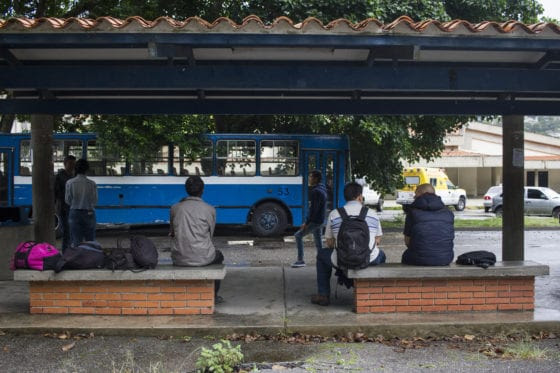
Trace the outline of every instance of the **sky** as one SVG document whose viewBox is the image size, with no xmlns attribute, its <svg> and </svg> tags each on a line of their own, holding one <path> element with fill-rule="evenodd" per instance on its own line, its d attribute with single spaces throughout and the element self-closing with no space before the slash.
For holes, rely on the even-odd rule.
<svg viewBox="0 0 560 373">
<path fill-rule="evenodd" d="M 543 5 L 544 9 L 544 16 L 545 16 L 557 19 L 555 20 L 560 20 L 560 0 L 537 0 Z"/>
</svg>

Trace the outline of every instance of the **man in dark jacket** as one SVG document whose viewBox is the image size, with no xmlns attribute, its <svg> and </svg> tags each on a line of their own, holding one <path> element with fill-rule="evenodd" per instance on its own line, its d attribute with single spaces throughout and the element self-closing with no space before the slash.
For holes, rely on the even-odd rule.
<svg viewBox="0 0 560 373">
<path fill-rule="evenodd" d="M 54 188 L 55 194 L 55 210 L 59 218 L 59 224 L 61 224 L 61 230 L 63 235 L 62 240 L 62 249 L 63 253 L 70 245 L 70 231 L 68 223 L 68 218 L 70 207 L 65 201 L 66 185 L 67 181 L 74 177 L 76 158 L 71 155 L 67 155 L 64 160 L 64 169 L 60 169 L 56 175 Z"/>
<path fill-rule="evenodd" d="M 454 255 L 453 251 L 454 229 L 454 215 L 443 203 L 440 197 L 435 194 L 435 190 L 431 184 L 421 184 L 417 188 L 415 193 L 414 202 L 411 204 L 406 216 L 404 232 L 405 243 L 408 248 L 402 255 L 402 264 L 429 266 L 445 266 L 450 264 L 453 260 Z"/>
<path fill-rule="evenodd" d="M 314 170 L 310 172 L 308 179 L 308 183 L 312 188 L 310 195 L 310 206 L 307 217 L 304 224 L 300 228 L 294 235 L 296 240 L 297 248 L 297 261 L 292 264 L 293 268 L 305 267 L 303 237 L 309 234 L 313 234 L 315 244 L 318 251 L 316 252 L 320 253 L 322 249 L 322 230 L 325 220 L 327 194 L 325 185 L 321 183 L 322 177 L 321 171 Z"/>
</svg>

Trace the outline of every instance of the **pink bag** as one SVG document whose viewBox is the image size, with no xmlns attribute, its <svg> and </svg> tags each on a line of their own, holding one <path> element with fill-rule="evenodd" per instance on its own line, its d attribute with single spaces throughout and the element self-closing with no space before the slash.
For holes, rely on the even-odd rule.
<svg viewBox="0 0 560 373">
<path fill-rule="evenodd" d="M 28 241 L 19 244 L 16 249 L 10 263 L 10 268 L 12 271 L 18 269 L 49 270 L 54 269 L 57 262 L 61 259 L 61 255 L 57 248 L 48 243 L 37 243 L 33 241 Z"/>
</svg>

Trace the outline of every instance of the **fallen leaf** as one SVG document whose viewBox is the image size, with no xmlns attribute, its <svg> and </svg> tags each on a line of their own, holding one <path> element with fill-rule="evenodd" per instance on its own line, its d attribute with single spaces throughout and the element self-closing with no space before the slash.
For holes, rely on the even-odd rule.
<svg viewBox="0 0 560 373">
<path fill-rule="evenodd" d="M 279 365 L 273 365 L 271 369 L 277 371 L 282 370 L 286 370 L 287 368 L 283 366 Z"/>
<path fill-rule="evenodd" d="M 9 352 L 10 350 L 8 346 L 4 346 L 3 349 L 4 352 Z"/>
<path fill-rule="evenodd" d="M 66 352 L 70 350 L 75 347 L 76 342 L 74 342 L 67 344 L 62 347 L 62 351 Z"/>
<path fill-rule="evenodd" d="M 58 339 L 64 340 L 68 339 L 68 335 L 66 334 L 60 334 L 59 336 L 58 334 Z"/>
<path fill-rule="evenodd" d="M 3 331 L 0 331 L 0 336 L 3 336 L 7 334 Z"/>
<path fill-rule="evenodd" d="M 473 335 L 466 334 L 464 337 L 465 340 L 470 341 L 474 340 L 475 338 L 475 336 Z"/>
</svg>

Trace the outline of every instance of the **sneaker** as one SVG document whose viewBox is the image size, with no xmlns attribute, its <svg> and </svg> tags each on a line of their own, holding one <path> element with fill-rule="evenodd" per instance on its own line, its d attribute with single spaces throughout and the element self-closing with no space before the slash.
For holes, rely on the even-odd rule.
<svg viewBox="0 0 560 373">
<path fill-rule="evenodd" d="M 221 296 L 217 295 L 215 297 L 215 304 L 220 304 L 224 302 L 224 300 Z"/>
<path fill-rule="evenodd" d="M 311 303 L 316 304 L 322 306 L 328 306 L 330 305 L 330 301 L 329 297 L 321 295 L 313 295 L 311 299 Z"/>
<path fill-rule="evenodd" d="M 291 267 L 294 268 L 298 268 L 305 267 L 306 265 L 304 261 L 302 260 L 298 260 L 292 264 Z"/>
</svg>

